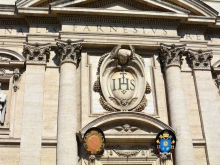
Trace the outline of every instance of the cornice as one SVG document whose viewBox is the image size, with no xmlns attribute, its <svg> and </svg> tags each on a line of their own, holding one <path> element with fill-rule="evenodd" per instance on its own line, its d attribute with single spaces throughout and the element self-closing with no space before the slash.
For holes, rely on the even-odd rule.
<svg viewBox="0 0 220 165">
<path fill-rule="evenodd" d="M 49 8 L 43 7 L 45 8 L 41 7 L 17 7 L 17 10 L 18 14 L 34 14 L 43 15 L 41 14 L 45 15 L 49 14 Z"/>
<path fill-rule="evenodd" d="M 201 25 L 197 24 L 180 24 L 178 28 L 178 32 L 184 31 L 188 31 L 192 32 L 193 31 L 200 32 L 204 33 L 206 30 L 208 26 L 209 25 L 203 25 L 199 24 Z"/>
<path fill-rule="evenodd" d="M 27 26 L 28 25 L 25 19 L 23 18 L 11 18 L 8 17 L 4 18 L 0 18 L 1 25 L 8 26 L 17 26 L 15 25 L 22 26 Z"/>
<path fill-rule="evenodd" d="M 180 3 L 183 4 L 183 5 L 193 9 L 194 10 L 198 13 L 198 12 L 204 15 L 204 16 L 213 17 L 217 17 L 218 13 L 218 12 L 206 4 L 200 0 L 176 0 L 176 3 Z M 171 1 L 173 0 L 169 0 L 167 1 Z"/>
<path fill-rule="evenodd" d="M 16 10 L 15 11 L 15 6 L 13 5 L 1 5 L 0 3 L 0 14 L 3 15 L 7 15 L 5 16 L 10 15 L 14 15 Z"/>
<path fill-rule="evenodd" d="M 27 16 L 25 17 L 27 22 L 30 24 L 45 25 L 59 25 L 60 23 L 57 18 L 58 17 L 44 17 L 40 16 L 42 17 L 38 16 Z"/>
<path fill-rule="evenodd" d="M 84 15 L 77 15 L 63 14 L 59 14 L 61 21 L 68 22 L 81 22 L 94 23 L 98 22 L 115 24 L 119 24 L 119 23 L 123 24 L 127 24 L 144 25 L 151 25 L 156 26 L 160 25 L 167 26 L 175 26 L 175 27 L 179 25 L 180 20 L 174 19 L 168 19 L 150 18 L 138 18 L 134 19 L 133 17 L 125 17 L 122 19 L 121 17 L 117 16 L 104 16 L 96 15 L 98 16 Z"/>
</svg>

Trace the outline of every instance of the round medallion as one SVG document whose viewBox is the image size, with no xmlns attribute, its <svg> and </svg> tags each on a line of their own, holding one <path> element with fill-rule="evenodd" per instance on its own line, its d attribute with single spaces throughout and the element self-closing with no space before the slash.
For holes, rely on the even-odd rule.
<svg viewBox="0 0 220 165">
<path fill-rule="evenodd" d="M 103 152 L 104 146 L 104 142 L 105 140 L 103 132 L 100 129 L 96 128 L 92 128 L 90 129 L 85 133 L 84 140 L 84 146 L 88 153 L 89 152 L 91 154 L 95 155 L 101 152 L 102 150 Z"/>
</svg>

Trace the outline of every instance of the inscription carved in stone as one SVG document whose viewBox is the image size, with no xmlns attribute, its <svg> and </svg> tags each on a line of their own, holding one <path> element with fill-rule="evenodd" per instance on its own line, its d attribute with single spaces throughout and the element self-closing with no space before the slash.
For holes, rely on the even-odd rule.
<svg viewBox="0 0 220 165">
<path fill-rule="evenodd" d="M 104 54 L 99 61 L 97 73 L 97 79 L 93 86 L 93 90 L 100 93 L 100 102 L 104 109 L 111 111 L 143 111 L 147 104 L 147 100 L 145 94 L 151 93 L 151 89 L 149 85 L 146 80 L 146 76 L 145 72 L 144 63 L 142 57 L 136 54 L 134 48 L 130 45 L 130 50 L 126 49 L 121 49 L 121 45 L 118 45 L 109 53 Z"/>
</svg>

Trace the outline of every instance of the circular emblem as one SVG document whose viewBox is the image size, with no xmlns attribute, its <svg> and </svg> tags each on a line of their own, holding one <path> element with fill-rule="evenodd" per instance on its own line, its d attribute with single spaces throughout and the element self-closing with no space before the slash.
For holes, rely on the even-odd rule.
<svg viewBox="0 0 220 165">
<path fill-rule="evenodd" d="M 158 134 L 156 138 L 156 142 L 155 140 L 157 148 L 157 149 L 159 153 L 172 153 L 175 148 L 176 142 L 176 137 L 174 133 L 172 131 L 168 130 L 164 130 L 159 133 Z"/>
<path fill-rule="evenodd" d="M 103 132 L 100 129 L 96 128 L 92 128 L 90 129 L 85 133 L 84 138 L 84 146 L 87 151 L 90 154 L 94 155 L 98 154 L 103 151 L 104 147 L 104 144 L 105 140 Z"/>
<path fill-rule="evenodd" d="M 111 111 L 143 111 L 147 104 L 147 100 L 145 94 L 149 94 L 151 90 L 149 85 L 146 80 L 146 77 L 144 61 L 139 55 L 135 54 L 134 49 L 131 45 L 129 50 L 125 49 L 121 49 L 121 45 L 117 45 L 110 53 L 105 54 L 100 58 L 97 73 L 98 78 L 94 85 L 93 90 L 100 93 L 100 102 L 104 109 Z"/>
</svg>

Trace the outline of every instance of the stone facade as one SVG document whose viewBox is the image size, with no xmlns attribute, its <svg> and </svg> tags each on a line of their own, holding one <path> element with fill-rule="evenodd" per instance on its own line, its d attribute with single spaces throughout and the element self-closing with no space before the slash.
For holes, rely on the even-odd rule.
<svg viewBox="0 0 220 165">
<path fill-rule="evenodd" d="M 220 131 L 220 27 L 219 20 L 220 2 L 204 0 L 176 0 L 83 0 L 18 0 L 0 3 L 0 150 L 0 164 L 5 165 L 131 165 L 219 165 Z M 176 147 L 172 155 L 162 156 L 158 153 L 155 143 L 155 139 L 158 133 L 165 129 L 171 130 L 177 137 Z M 100 130 L 102 134 L 98 134 L 94 144 L 88 142 L 88 132 L 94 128 Z M 89 152 L 88 147 L 99 145 L 99 141 L 106 144 L 98 146 L 105 149 L 101 152 Z"/>
</svg>

